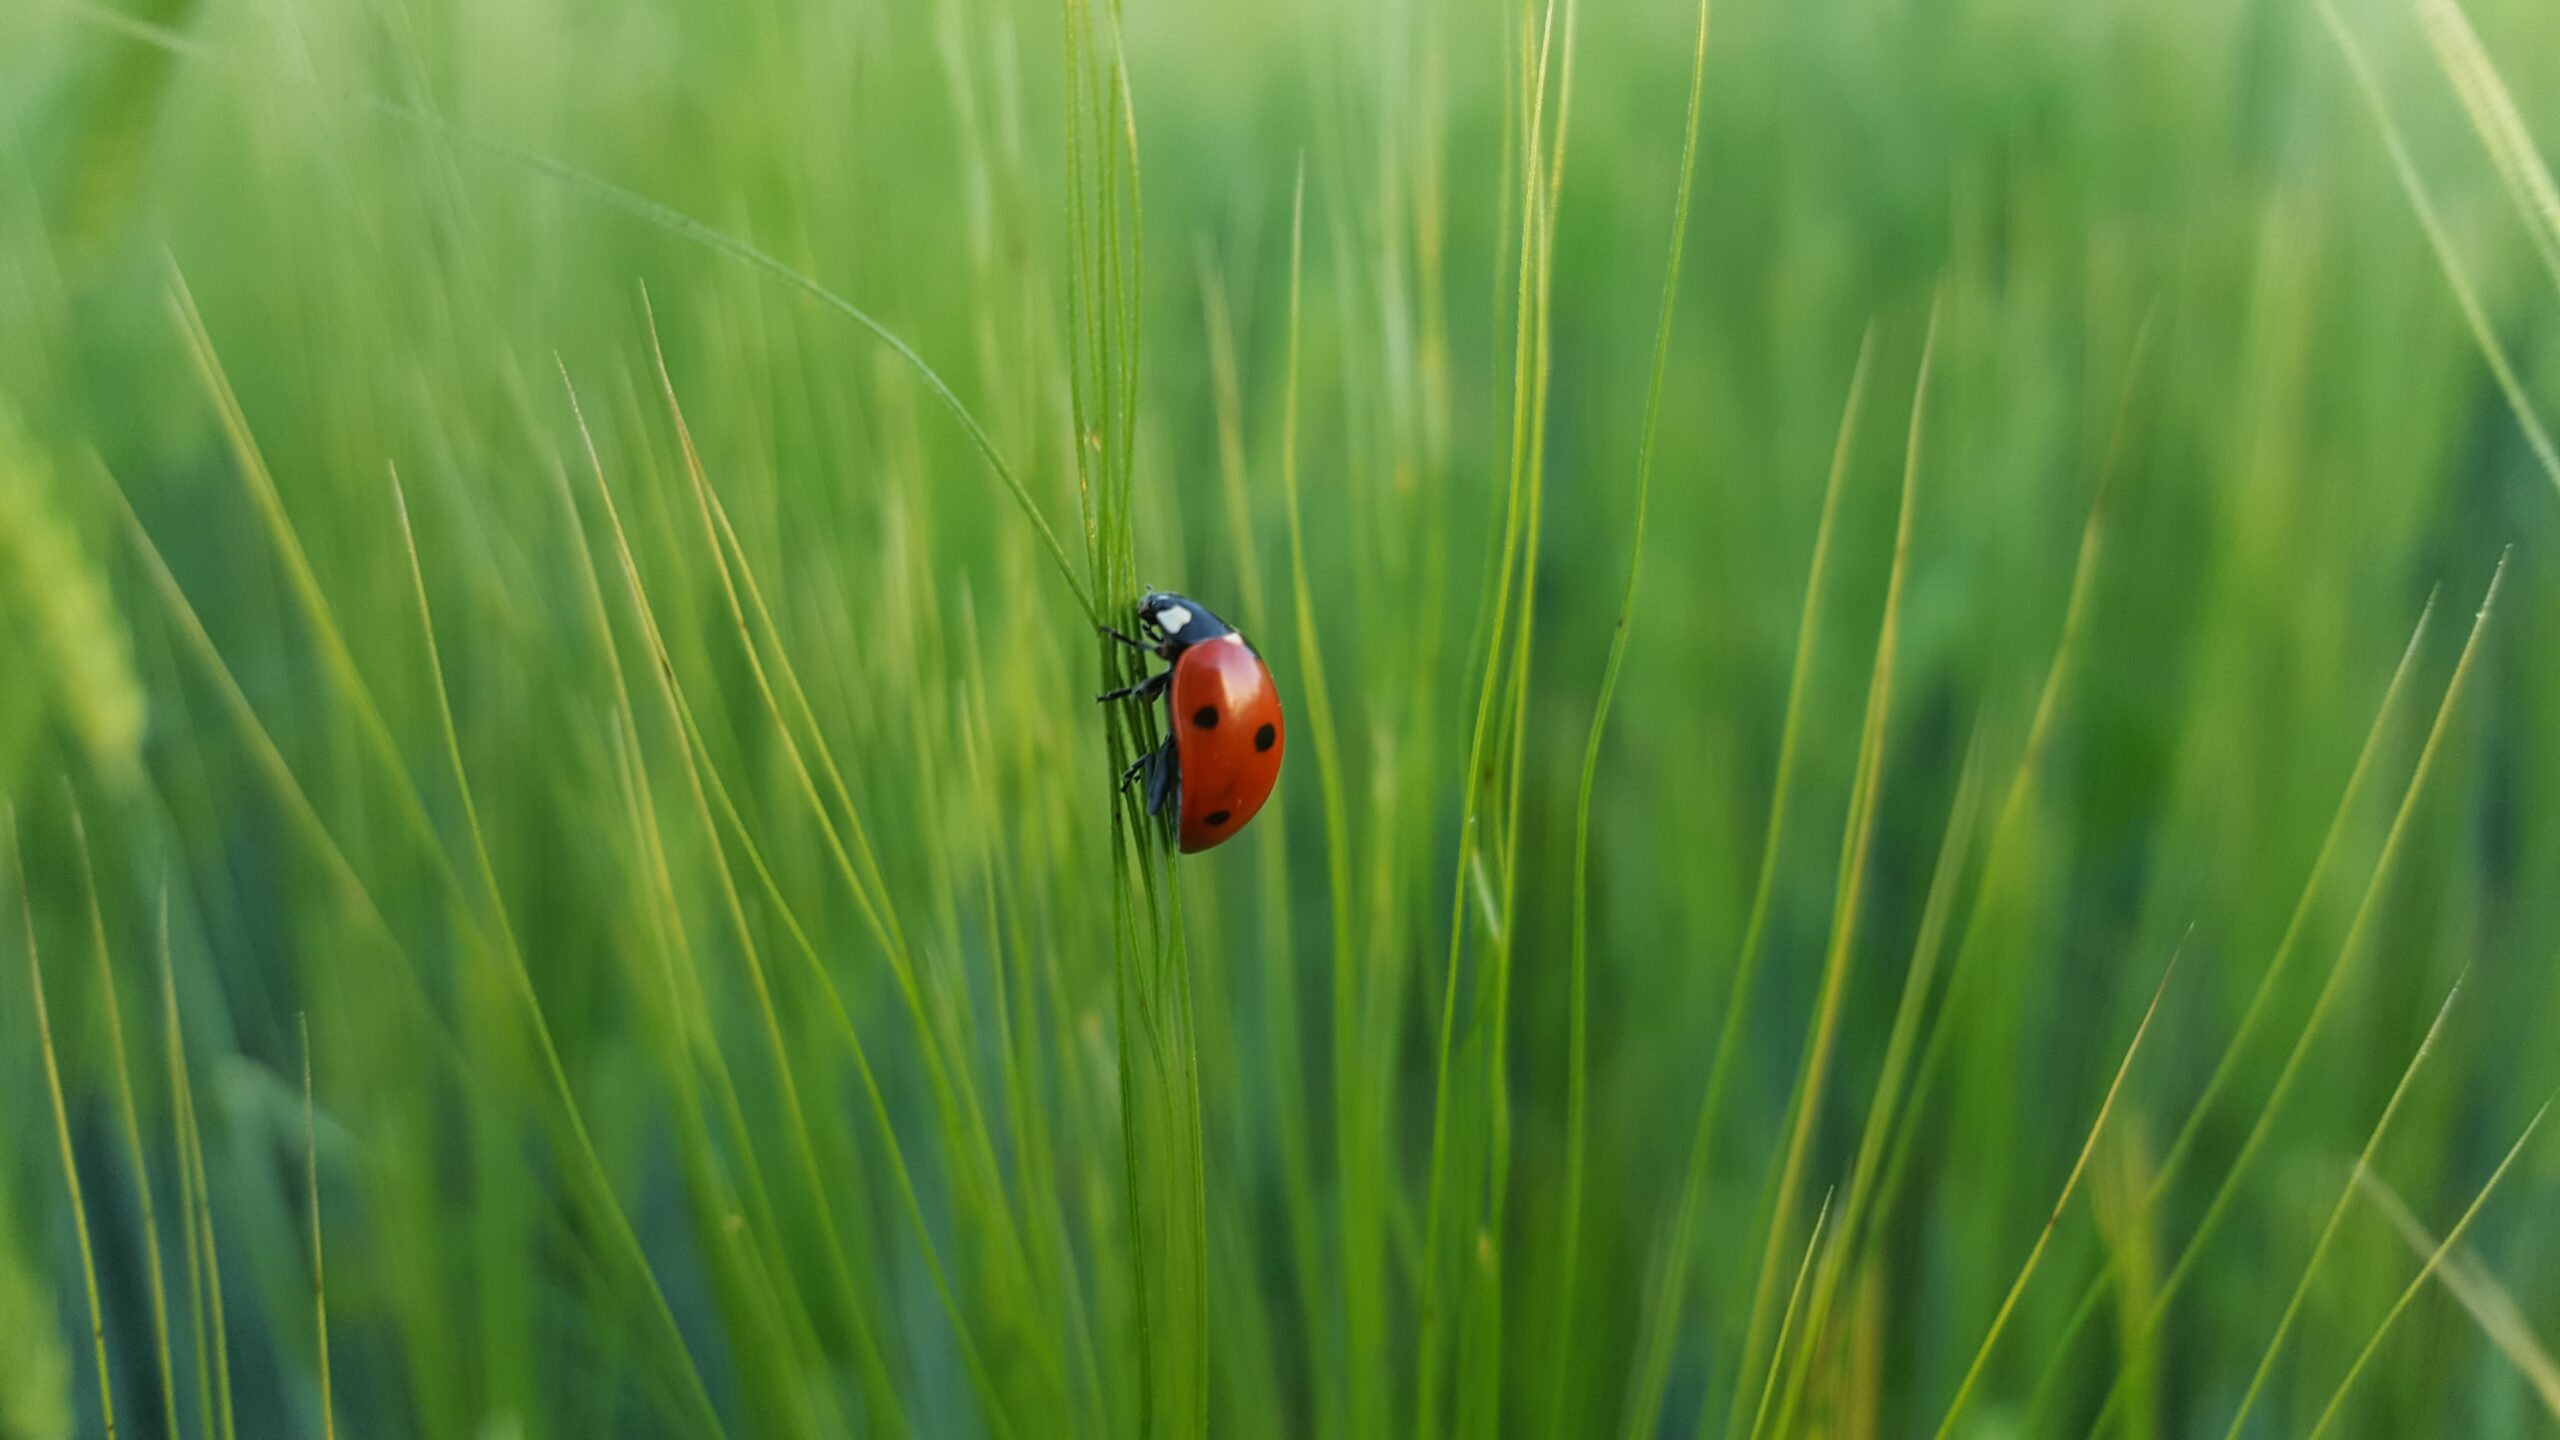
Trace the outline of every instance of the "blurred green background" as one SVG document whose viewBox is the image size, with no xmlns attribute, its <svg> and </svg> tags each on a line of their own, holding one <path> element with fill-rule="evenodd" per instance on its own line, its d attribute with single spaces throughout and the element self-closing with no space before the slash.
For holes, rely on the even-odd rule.
<svg viewBox="0 0 2560 1440">
<path fill-rule="evenodd" d="M 24 870 L 0 875 L 0 1436 L 1867 1436 L 2560 1435 L 2560 1143 L 2531 1128 L 2560 1071 L 2560 459 L 2560 200 L 2560 20 L 2534 0 L 2357 0 L 2335 16 L 2290 0 L 1715 0 L 1686 227 L 1676 228 L 1699 11 L 1675 0 L 1180 5 L 1033 0 L 23 2 L 0 8 L 0 777 Z M 1154 722 L 1107 726 L 1089 696 L 1134 673 L 1091 634 L 1146 582 L 1194 595 L 1256 639 L 1288 707 L 1289 763 L 1265 817 L 1227 846 L 1177 862 L 1110 786 Z M 1614 641 L 1624 661 L 1587 780 L 1583 762 Z"/>
</svg>

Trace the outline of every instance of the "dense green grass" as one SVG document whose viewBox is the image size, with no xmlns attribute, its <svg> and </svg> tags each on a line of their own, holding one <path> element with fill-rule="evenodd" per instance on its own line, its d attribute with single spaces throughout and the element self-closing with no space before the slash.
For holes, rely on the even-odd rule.
<svg viewBox="0 0 2560 1440">
<path fill-rule="evenodd" d="M 2218 1436 L 2560 1435 L 2560 1143 L 2536 1125 L 2560 1072 L 2560 286 L 2560 23 L 2527 0 L 1821 3 L 1127 5 L 1021 0 L 663 5 L 30 3 L 0 14 L 0 912 L 0 1440 L 72 1436 Z M 1272 661 L 1292 728 L 1280 796 L 1234 844 L 1182 860 L 1112 780 L 1157 724 L 1088 699 L 1139 672 L 1095 632 L 1150 582 L 1217 605 Z"/>
</svg>

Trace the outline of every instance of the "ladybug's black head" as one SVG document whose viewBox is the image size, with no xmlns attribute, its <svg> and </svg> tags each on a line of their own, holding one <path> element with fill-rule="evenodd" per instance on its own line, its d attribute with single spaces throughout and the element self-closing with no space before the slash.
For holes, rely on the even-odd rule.
<svg viewBox="0 0 2560 1440">
<path fill-rule="evenodd" d="M 1149 588 L 1137 604 L 1137 615 L 1141 624 L 1160 636 L 1170 645 L 1184 647 L 1234 633 L 1232 628 L 1212 612 L 1181 595 Z"/>
</svg>

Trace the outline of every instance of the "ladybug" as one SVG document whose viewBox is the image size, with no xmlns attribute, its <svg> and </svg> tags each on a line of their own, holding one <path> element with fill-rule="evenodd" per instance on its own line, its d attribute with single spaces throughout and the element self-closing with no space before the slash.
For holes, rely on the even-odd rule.
<svg viewBox="0 0 2560 1440">
<path fill-rule="evenodd" d="M 1258 813 L 1275 786 L 1284 751 L 1284 724 L 1276 687 L 1267 665 L 1240 633 L 1210 611 L 1183 596 L 1148 589 L 1136 605 L 1138 627 L 1152 642 L 1103 625 L 1100 633 L 1171 662 L 1167 670 L 1097 697 L 1098 701 L 1167 699 L 1168 739 L 1122 774 L 1120 789 L 1142 781 L 1147 813 L 1159 817 L 1174 809 L 1178 850 L 1188 854 L 1212 848 L 1236 833 Z"/>
</svg>

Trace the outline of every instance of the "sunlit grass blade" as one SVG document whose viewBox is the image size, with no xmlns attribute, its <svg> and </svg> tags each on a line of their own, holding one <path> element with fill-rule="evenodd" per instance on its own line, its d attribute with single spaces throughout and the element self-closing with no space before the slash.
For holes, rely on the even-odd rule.
<svg viewBox="0 0 2560 1440">
<path fill-rule="evenodd" d="M 91 1226 L 74 1148 L 59 1059 L 54 1041 L 46 995 L 33 904 L 14 804 L 0 805 L 0 817 L 4 815 L 23 919 L 32 1006 L 65 1185 L 71 1211 L 87 1305 L 103 1429 L 108 1440 L 114 1440 L 117 1430 L 104 1313 L 92 1241 Z"/>
<path fill-rule="evenodd" d="M 2470 1313 L 2488 1337 L 2526 1379 L 2548 1415 L 2560 1422 L 2560 1366 L 2537 1338 L 2513 1299 L 2488 1271 L 2458 1250 L 2489 1196 L 2521 1154 L 2547 1114 L 2551 1103 L 2546 1099 L 2441 1241 L 2435 1240 L 2395 1192 L 2370 1169 L 2358 1169 L 2354 1179 L 2425 1262 L 2407 1284 L 2350 1365 L 2308 1435 L 2315 1440 L 2336 1421 L 2347 1398 L 2388 1335 L 2430 1277 L 2442 1283 Z"/>
<path fill-rule="evenodd" d="M 1828 590 L 1827 577 L 1839 508 L 1874 345 L 1873 327 L 1864 334 L 1849 379 L 1813 545 L 1798 623 L 1768 812 L 1751 903 L 1727 988 L 1716 1042 L 1690 1142 L 1663 1260 L 1655 1311 L 1644 1323 L 1624 1433 L 1629 1440 L 1651 1440 L 1657 1430 L 1685 1306 L 1686 1288 L 1716 1127 L 1741 1043 L 1772 906 L 1801 741 L 1807 691 Z"/>
<path fill-rule="evenodd" d="M 2509 90 L 2486 53 L 2457 0 L 2416 0 L 2415 7 L 2440 65 L 2452 83 L 2556 287 L 2560 287 L 2560 190 L 2539 152 Z"/>
<path fill-rule="evenodd" d="M 2310 1255 L 2242 1396 L 2226 1434 L 2226 1440 L 2238 1440 L 2294 1323 L 2356 1193 L 2356 1179 L 2371 1172 L 2374 1159 L 2417 1074 L 2435 1046 L 2462 988 L 2464 976 L 2458 976 L 2400 1077 L 2373 1126 L 2314 1243 Z"/>
<path fill-rule="evenodd" d="M 2363 51 L 2329 0 L 2317 0 L 2318 12 L 2341 53 L 2358 90 L 2376 124 L 2397 177 L 2424 232 L 2464 318 L 2535 457 L 2555 487 L 2560 487 L 2560 452 L 2545 427 L 2503 342 L 2499 339 L 2469 271 L 2439 215 Z"/>
</svg>

